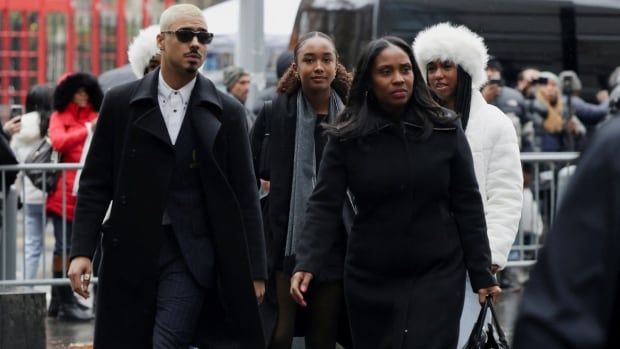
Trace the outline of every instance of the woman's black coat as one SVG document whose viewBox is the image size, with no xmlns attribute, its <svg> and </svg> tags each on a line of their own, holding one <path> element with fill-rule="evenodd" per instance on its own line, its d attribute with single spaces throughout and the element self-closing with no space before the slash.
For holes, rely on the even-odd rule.
<svg viewBox="0 0 620 349">
<path fill-rule="evenodd" d="M 380 118 L 374 132 L 352 139 L 332 138 L 326 146 L 317 184 L 309 202 L 307 222 L 299 243 L 296 270 L 315 273 L 323 267 L 323 262 L 331 252 L 332 241 L 338 235 L 339 211 L 348 188 L 354 196 L 358 211 L 348 240 L 344 276 L 344 286 L 353 339 L 353 347 L 357 349 L 420 348 L 454 348 L 457 343 L 459 322 L 463 301 L 466 268 L 469 273 L 474 290 L 494 285 L 495 281 L 490 271 L 491 258 L 482 203 L 474 172 L 470 149 L 463 131 L 457 123 L 436 127 L 429 139 L 420 142 L 415 136 L 421 134 L 421 121 L 412 116 L 403 121 L 394 123 Z"/>
<path fill-rule="evenodd" d="M 266 300 L 260 308 L 265 328 L 265 338 L 269 339 L 274 328 L 277 317 L 277 304 L 273 271 L 280 271 L 291 272 L 283 269 L 285 246 L 286 242 L 292 185 L 295 139 L 295 132 L 297 116 L 296 93 L 288 95 L 280 95 L 273 102 L 271 110 L 262 109 L 257 118 L 252 130 L 250 143 L 253 155 L 256 177 L 261 179 L 270 181 L 270 191 L 268 196 L 262 200 L 263 210 L 263 216 L 269 275 L 269 282 L 267 288 Z M 345 244 L 344 228 L 342 224 L 342 205 L 339 209 L 340 219 L 340 235 L 335 241 L 336 249 L 327 259 L 322 270 L 324 276 L 321 280 L 341 280 L 343 271 Z M 261 161 L 265 155 L 261 153 L 263 149 L 263 143 L 266 137 L 269 150 L 268 161 L 261 166 Z M 343 330 L 339 340 L 341 344 L 349 341 L 345 326 L 341 326 Z M 297 335 L 303 335 L 303 329 L 297 326 Z M 291 264 L 290 269 L 295 266 Z"/>
<path fill-rule="evenodd" d="M 264 107 L 258 115 L 251 134 L 251 145 L 255 170 L 257 178 L 270 181 L 270 189 L 265 220 L 269 222 L 269 229 L 265 228 L 268 264 L 270 273 L 275 270 L 282 270 L 287 232 L 291 197 L 296 125 L 297 115 L 296 94 L 289 95 L 281 95 L 274 101 L 270 113 L 266 112 Z M 328 279 L 341 278 L 344 255 L 344 247 L 342 247 L 338 254 L 329 256 L 322 274 L 332 276 Z M 269 148 L 270 154 L 267 169 L 261 169 L 262 144 L 266 134 L 269 134 Z M 344 237 L 341 235 L 337 245 L 342 246 Z M 342 207 L 339 212 L 342 218 Z"/>
</svg>

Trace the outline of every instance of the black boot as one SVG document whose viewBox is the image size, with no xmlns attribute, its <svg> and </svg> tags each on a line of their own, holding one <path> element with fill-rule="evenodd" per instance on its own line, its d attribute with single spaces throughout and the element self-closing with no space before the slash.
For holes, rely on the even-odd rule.
<svg viewBox="0 0 620 349">
<path fill-rule="evenodd" d="M 65 321 L 88 321 L 94 318 L 93 314 L 89 308 L 80 304 L 74 295 L 72 290 L 70 286 L 59 286 L 58 290 L 60 297 L 60 303 L 58 311 L 58 319 Z"/>
<path fill-rule="evenodd" d="M 53 317 L 57 317 L 61 320 L 66 321 L 90 321 L 94 316 L 88 307 L 79 303 L 77 299 L 76 299 L 70 286 L 52 286 L 52 295 L 48 312 L 48 316 Z M 53 255 L 53 278 L 63 278 L 62 256 Z"/>
<path fill-rule="evenodd" d="M 58 290 L 59 286 L 51 286 L 51 298 L 48 310 L 48 316 L 53 317 L 57 317 L 60 303 L 59 294 Z M 55 255 L 53 256 L 52 271 L 53 279 L 62 278 L 62 257 Z"/>
<path fill-rule="evenodd" d="M 51 298 L 48 310 L 48 316 L 51 317 L 57 317 L 58 315 L 59 304 L 58 293 L 58 289 L 57 291 L 58 286 L 52 286 L 51 293 Z"/>
</svg>

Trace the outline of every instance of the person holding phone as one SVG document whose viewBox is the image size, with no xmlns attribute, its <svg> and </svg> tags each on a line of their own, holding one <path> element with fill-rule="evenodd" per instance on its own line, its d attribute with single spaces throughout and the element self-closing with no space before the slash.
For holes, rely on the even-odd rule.
<svg viewBox="0 0 620 349">
<path fill-rule="evenodd" d="M 22 105 L 12 105 L 10 111 L 10 117 L 4 124 L 2 128 L 4 135 L 7 140 L 10 140 L 16 133 L 20 132 L 21 126 L 21 118 L 24 113 L 24 109 Z"/>
<path fill-rule="evenodd" d="M 10 145 L 15 153 L 17 159 L 21 164 L 37 147 L 43 138 L 47 136 L 47 130 L 52 109 L 52 99 L 54 87 L 49 84 L 33 85 L 29 90 L 26 99 L 26 114 L 17 116 L 12 119 L 19 119 L 21 127 L 18 132 L 13 135 Z M 45 206 L 44 193 L 33 185 L 27 175 L 23 180 L 17 180 L 17 190 L 24 205 L 25 219 L 25 279 L 32 279 L 36 277 L 42 250 L 44 246 L 44 231 L 45 223 L 43 219 L 43 211 Z"/>
</svg>

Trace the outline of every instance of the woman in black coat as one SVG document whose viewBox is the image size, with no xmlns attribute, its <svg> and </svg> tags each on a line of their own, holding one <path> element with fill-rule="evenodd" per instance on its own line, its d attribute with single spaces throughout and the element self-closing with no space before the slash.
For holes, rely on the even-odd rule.
<svg viewBox="0 0 620 349">
<path fill-rule="evenodd" d="M 470 275 L 473 288 L 482 301 L 488 294 L 497 295 L 500 291 L 491 272 L 491 261 L 482 203 L 475 178 L 471 154 L 463 131 L 453 113 L 441 108 L 433 102 L 414 59 L 410 46 L 397 37 L 387 37 L 370 42 L 359 61 L 346 108 L 335 125 L 327 127 L 332 137 L 326 146 L 317 184 L 309 201 L 306 224 L 299 241 L 295 273 L 291 281 L 291 293 L 298 303 L 304 304 L 307 287 L 331 253 L 333 242 L 339 234 L 339 219 L 338 208 L 342 207 L 348 188 L 354 197 L 358 212 L 348 239 L 344 276 L 344 290 L 353 338 L 353 347 L 357 349 L 410 348 L 455 348 L 457 341 L 466 269 Z"/>
<path fill-rule="evenodd" d="M 312 291 L 312 305 L 306 309 L 301 310 L 289 296 L 290 278 L 295 263 L 297 238 L 303 226 L 307 202 L 313 188 L 327 137 L 323 134 L 322 123 L 335 121 L 337 115 L 344 107 L 342 102 L 346 97 L 351 79 L 345 68 L 338 63 L 338 56 L 333 41 L 324 33 L 312 32 L 301 36 L 293 52 L 294 57 L 292 63 L 279 82 L 278 89 L 279 96 L 270 107 L 268 103 L 259 114 L 251 134 L 251 142 L 257 177 L 262 181 L 264 191 L 269 191 L 269 195 L 263 199 L 264 214 L 269 272 L 266 301 L 262 309 L 267 338 L 271 338 L 269 349 L 290 348 L 296 327 L 298 335 L 305 331 L 306 348 L 335 348 L 340 310 L 343 306 L 342 278 L 345 248 L 345 231 L 342 221 L 342 205 L 338 210 L 338 238 L 334 245 L 333 253 L 327 258 L 318 278 L 321 282 L 316 284 Z"/>
</svg>

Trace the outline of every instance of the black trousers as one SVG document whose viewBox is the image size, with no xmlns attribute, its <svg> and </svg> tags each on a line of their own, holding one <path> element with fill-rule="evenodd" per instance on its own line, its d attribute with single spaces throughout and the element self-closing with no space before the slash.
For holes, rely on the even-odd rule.
<svg viewBox="0 0 620 349">
<path fill-rule="evenodd" d="M 154 330 L 153 335 L 153 348 L 188 348 L 194 336 L 208 290 L 200 286 L 196 281 L 189 270 L 179 248 L 175 235 L 170 226 L 166 226 L 160 254 L 159 266 L 160 270 Z"/>
</svg>

